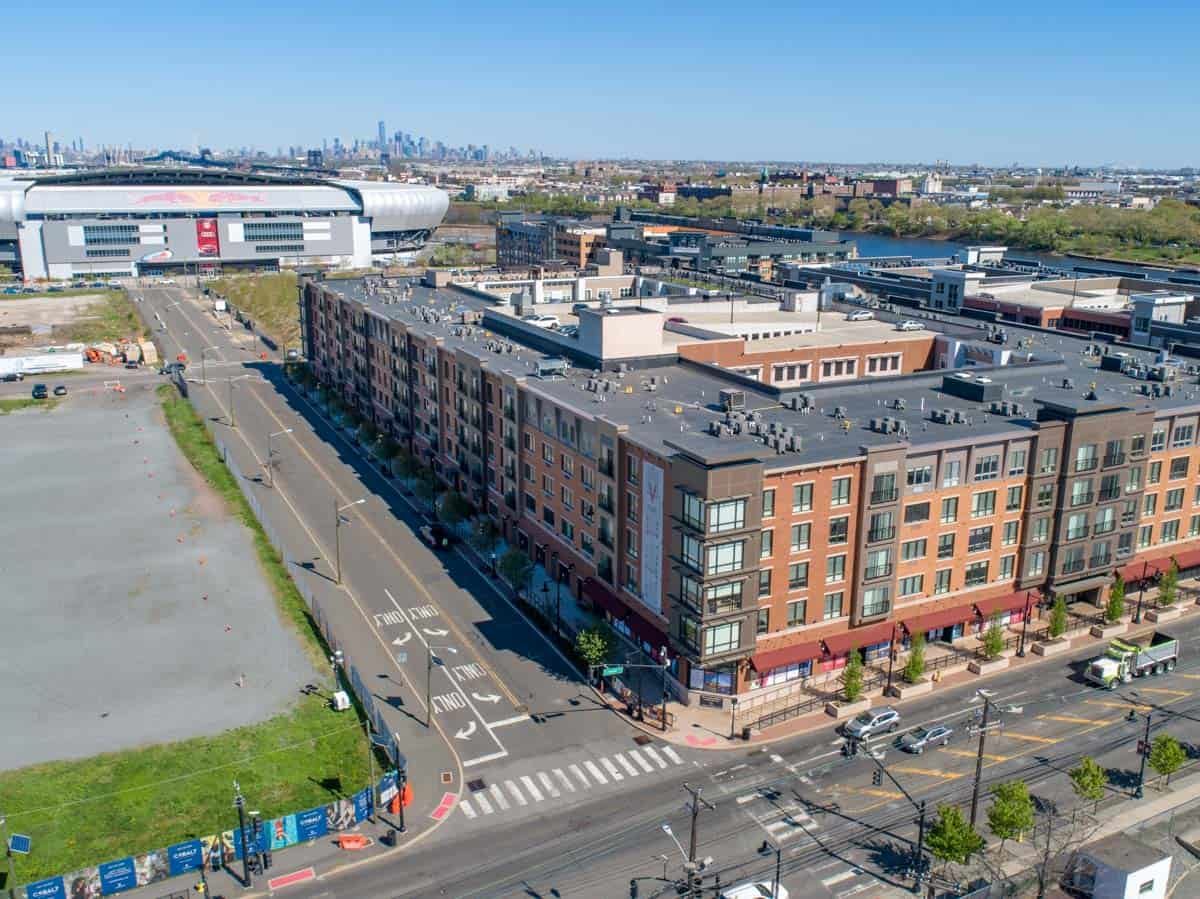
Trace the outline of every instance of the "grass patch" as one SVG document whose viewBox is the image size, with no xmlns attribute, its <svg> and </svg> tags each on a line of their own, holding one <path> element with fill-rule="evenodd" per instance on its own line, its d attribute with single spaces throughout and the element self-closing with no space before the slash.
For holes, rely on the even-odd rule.
<svg viewBox="0 0 1200 899">
<path fill-rule="evenodd" d="M 251 318 L 256 328 L 264 332 L 282 346 L 299 346 L 300 332 L 296 273 L 283 272 L 221 277 L 206 284 Z"/>
<path fill-rule="evenodd" d="M 48 411 L 58 405 L 58 399 L 35 400 L 26 396 L 26 398 L 0 398 L 0 415 L 7 415 L 13 412 L 31 408 L 39 408 L 43 411 Z"/>
<path fill-rule="evenodd" d="M 85 317 L 56 330 L 55 338 L 70 342 L 93 343 L 114 341 L 124 337 L 148 337 L 149 333 L 144 327 L 133 303 L 124 291 L 113 290 L 104 292 L 101 299 L 88 307 Z M 50 296 L 64 296 L 65 293 Z"/>
<path fill-rule="evenodd" d="M 266 721 L 211 736 L 97 756 L 84 760 L 47 763 L 0 773 L 0 791 L 10 830 L 33 836 L 34 854 L 16 859 L 18 882 L 24 883 L 235 826 L 231 783 L 238 780 L 250 806 L 270 817 L 319 805 L 362 788 L 369 778 L 369 763 L 361 718 L 329 710 L 326 698 L 299 696 L 295 707 Z M 281 612 L 295 628 L 315 663 L 324 668 L 328 654 L 304 601 L 254 515 L 192 406 L 168 385 L 157 390 L 168 426 L 185 456 L 251 532 L 255 548 Z"/>
</svg>

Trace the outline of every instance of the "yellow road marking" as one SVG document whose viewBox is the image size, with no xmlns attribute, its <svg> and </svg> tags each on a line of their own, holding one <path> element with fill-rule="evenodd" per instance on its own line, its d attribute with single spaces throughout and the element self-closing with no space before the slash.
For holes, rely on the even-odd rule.
<svg viewBox="0 0 1200 899">
<path fill-rule="evenodd" d="M 958 773 L 904 766 L 895 766 L 891 769 L 897 772 L 920 775 L 945 780 L 959 779 L 965 775 L 962 773 Z"/>
<path fill-rule="evenodd" d="M 839 792 L 864 795 L 889 799 L 898 798 L 902 798 L 903 794 L 897 791 L 893 791 L 874 788 L 856 787 L 843 785 L 839 785 L 834 789 Z"/>
<path fill-rule="evenodd" d="M 1124 703 L 1115 701 L 1095 700 L 1085 700 L 1086 704 L 1125 710 L 1132 709 L 1140 711 L 1152 710 L 1153 706 L 1127 702 Z"/>
<path fill-rule="evenodd" d="M 1200 679 L 1200 674 L 1177 673 L 1176 677 L 1177 676 L 1188 679 Z"/>
<path fill-rule="evenodd" d="M 1067 715 L 1040 715 L 1039 719 L 1078 724 L 1083 724 L 1100 726 L 1112 723 L 1120 719 L 1093 719 Z"/>
<path fill-rule="evenodd" d="M 949 748 L 941 750 L 942 753 L 961 757 L 976 758 L 978 752 Z M 983 757 L 987 759 L 1002 762 L 1010 760 L 1010 756 L 984 753 Z"/>
<path fill-rule="evenodd" d="M 1042 744 L 1053 744 L 1061 741 L 1062 738 L 1048 738 L 1039 736 L 1017 733 L 1009 731 L 1002 731 L 1000 736 Z"/>
<path fill-rule="evenodd" d="M 1185 697 L 1193 695 L 1191 691 L 1186 691 L 1163 688 L 1143 687 L 1138 686 L 1137 690 L 1140 694 L 1141 692 Z"/>
</svg>

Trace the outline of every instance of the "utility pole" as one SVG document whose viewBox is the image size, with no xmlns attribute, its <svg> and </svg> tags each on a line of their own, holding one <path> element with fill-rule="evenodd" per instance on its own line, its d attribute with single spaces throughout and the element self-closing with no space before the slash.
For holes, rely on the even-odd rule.
<svg viewBox="0 0 1200 899">
<path fill-rule="evenodd" d="M 699 871 L 696 858 L 697 846 L 697 825 L 699 812 L 702 806 L 709 810 L 715 810 L 715 806 L 701 797 L 702 787 L 694 787 L 685 782 L 682 787 L 692 796 L 689 804 L 691 816 L 688 858 L 687 866 L 689 895 L 699 898 L 702 894 L 701 886 L 702 878 Z"/>
<path fill-rule="evenodd" d="M 249 867 L 249 853 L 245 838 L 246 823 L 245 812 L 245 801 L 240 791 L 240 787 L 236 779 L 233 784 L 235 792 L 235 806 L 238 812 L 239 826 L 237 840 L 241 847 L 243 868 L 243 884 L 248 889 L 251 885 L 251 877 Z"/>
<path fill-rule="evenodd" d="M 338 506 L 337 501 L 337 497 L 335 495 L 335 559 L 336 583 L 340 585 L 342 580 L 342 576 L 340 557 L 340 529 L 343 523 L 349 523 L 349 519 L 344 517 L 342 513 L 354 506 L 362 504 L 366 502 L 365 498 L 354 501 L 343 506 Z"/>
<path fill-rule="evenodd" d="M 989 696 L 980 691 L 984 704 L 981 722 L 979 728 L 979 738 L 976 762 L 975 775 L 972 796 L 970 818 L 970 824 L 973 829 L 976 823 L 980 793 L 986 737 L 989 729 L 991 704 Z"/>
<path fill-rule="evenodd" d="M 1148 562 L 1144 562 L 1142 576 L 1139 582 L 1139 590 L 1137 606 L 1132 621 L 1133 624 L 1140 624 L 1142 619 L 1142 606 L 1146 580 L 1148 573 Z"/>
<path fill-rule="evenodd" d="M 889 645 L 889 662 L 887 676 L 887 681 L 884 693 L 885 697 L 892 695 L 893 679 L 893 669 L 895 660 L 897 653 L 895 644 L 896 636 L 896 625 L 893 623 Z"/>
<path fill-rule="evenodd" d="M 1152 717 L 1153 712 L 1147 712 L 1145 725 L 1144 736 L 1139 748 L 1140 762 L 1140 768 L 1137 788 L 1134 794 L 1134 798 L 1140 799 L 1144 797 L 1144 784 L 1145 774 L 1150 747 L 1150 733 Z"/>
</svg>

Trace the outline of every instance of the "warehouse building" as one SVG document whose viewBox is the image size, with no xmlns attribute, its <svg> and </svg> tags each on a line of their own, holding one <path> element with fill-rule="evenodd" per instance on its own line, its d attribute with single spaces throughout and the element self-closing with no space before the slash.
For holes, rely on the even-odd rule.
<svg viewBox="0 0 1200 899">
<path fill-rule="evenodd" d="M 423 246 L 448 210 L 448 196 L 437 188 L 403 183 L 327 180 L 202 169 L 147 169 L 143 170 L 106 170 L 28 180 L 0 181 L 0 263 L 12 267 L 27 280 L 68 279 L 80 276 L 130 276 L 176 272 L 212 273 L 232 269 L 270 269 L 297 264 L 370 268 L 374 259 L 412 252 Z"/>
</svg>

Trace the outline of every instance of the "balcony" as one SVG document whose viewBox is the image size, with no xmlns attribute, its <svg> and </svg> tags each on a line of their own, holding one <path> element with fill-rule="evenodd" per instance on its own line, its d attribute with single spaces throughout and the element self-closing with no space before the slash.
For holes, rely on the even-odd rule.
<svg viewBox="0 0 1200 899">
<path fill-rule="evenodd" d="M 1119 487 L 1115 489 L 1103 489 L 1099 491 L 1098 496 L 1099 501 L 1103 503 L 1104 502 L 1112 501 L 1121 497 L 1121 489 Z"/>
<path fill-rule="evenodd" d="M 899 492 L 897 488 L 894 487 L 871 491 L 870 502 L 873 505 L 884 504 L 894 502 L 898 499 Z"/>
<path fill-rule="evenodd" d="M 1074 507 L 1091 504 L 1095 498 L 1095 494 L 1091 492 L 1084 493 L 1072 494 L 1070 506 Z"/>
<path fill-rule="evenodd" d="M 1085 567 L 1085 560 L 1081 558 L 1065 561 L 1062 567 L 1062 574 L 1069 575 L 1083 571 Z"/>
<path fill-rule="evenodd" d="M 1116 529 L 1116 525 L 1115 521 L 1109 521 L 1095 525 L 1093 532 L 1094 536 L 1098 536 L 1110 533 Z"/>
<path fill-rule="evenodd" d="M 1103 459 L 1103 467 L 1107 468 L 1119 466 L 1125 464 L 1126 456 L 1124 452 L 1106 455 Z"/>
<path fill-rule="evenodd" d="M 868 543 L 874 543 L 892 540 L 896 533 L 896 528 L 892 525 L 891 527 L 877 528 L 868 531 L 867 538 Z"/>
<path fill-rule="evenodd" d="M 1098 461 L 1097 457 L 1092 457 L 1077 459 L 1074 464 L 1074 471 L 1077 473 L 1091 471 L 1097 468 Z"/>
<path fill-rule="evenodd" d="M 606 512 L 612 514 L 614 510 L 612 497 L 606 494 L 601 494 L 598 498 L 597 503 L 601 510 Z"/>
<path fill-rule="evenodd" d="M 1112 557 L 1106 555 L 1102 556 L 1093 556 L 1089 561 L 1089 568 L 1093 569 L 1108 566 L 1112 561 Z"/>
<path fill-rule="evenodd" d="M 864 580 L 871 580 L 890 576 L 894 567 L 890 564 L 867 567 L 864 572 Z"/>
<path fill-rule="evenodd" d="M 1084 527 L 1074 528 L 1068 529 L 1066 533 L 1066 538 L 1068 541 L 1080 539 L 1088 536 L 1089 530 L 1085 525 Z"/>
</svg>

